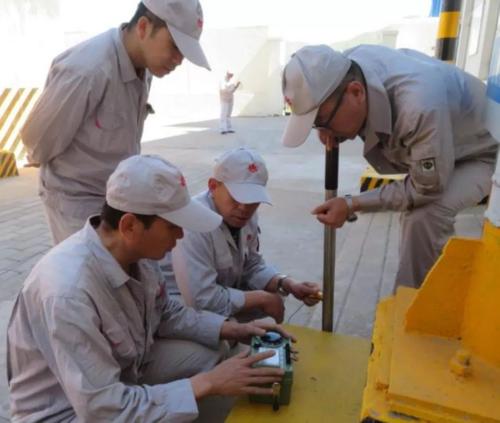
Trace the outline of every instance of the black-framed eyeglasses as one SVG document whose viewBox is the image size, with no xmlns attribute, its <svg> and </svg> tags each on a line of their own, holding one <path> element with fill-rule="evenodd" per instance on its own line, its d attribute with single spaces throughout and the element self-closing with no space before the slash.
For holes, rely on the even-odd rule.
<svg viewBox="0 0 500 423">
<path fill-rule="evenodd" d="M 347 86 L 343 88 L 342 93 L 337 103 L 330 114 L 330 115 L 327 120 L 324 124 L 317 124 L 313 123 L 313 129 L 330 129 L 329 125 L 334 118 L 343 101 L 344 96 L 347 88 Z"/>
</svg>

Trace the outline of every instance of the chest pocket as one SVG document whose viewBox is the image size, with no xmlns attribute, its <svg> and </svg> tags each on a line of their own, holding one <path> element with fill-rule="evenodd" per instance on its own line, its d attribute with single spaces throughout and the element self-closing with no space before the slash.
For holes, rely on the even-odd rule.
<svg viewBox="0 0 500 423">
<path fill-rule="evenodd" d="M 135 360 L 137 356 L 137 350 L 134 342 L 127 331 L 122 328 L 115 320 L 111 322 L 103 323 L 103 327 L 102 330 L 104 335 L 108 341 L 112 350 L 113 357 L 117 360 L 121 367 L 125 368 Z"/>
<path fill-rule="evenodd" d="M 124 123 L 124 119 L 123 115 L 116 110 L 104 107 L 102 107 L 97 110 L 95 121 L 95 124 L 98 129 L 105 130 L 115 130 L 121 127 Z"/>
</svg>

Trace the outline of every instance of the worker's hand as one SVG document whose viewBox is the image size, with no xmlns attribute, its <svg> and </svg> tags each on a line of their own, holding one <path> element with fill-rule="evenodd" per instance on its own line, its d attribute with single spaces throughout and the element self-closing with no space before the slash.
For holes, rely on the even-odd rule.
<svg viewBox="0 0 500 423">
<path fill-rule="evenodd" d="M 241 311 L 248 311 L 256 309 L 260 310 L 268 316 L 276 320 L 276 322 L 281 323 L 284 317 L 284 305 L 282 297 L 276 293 L 269 292 L 264 290 L 253 290 L 244 292 L 245 302 Z"/>
<path fill-rule="evenodd" d="M 320 300 L 320 287 L 318 284 L 310 282 L 303 282 L 301 283 L 293 283 L 289 285 L 286 289 L 296 298 L 304 302 L 307 306 L 311 306 L 317 304 Z"/>
<path fill-rule="evenodd" d="M 334 148 L 338 148 L 339 146 L 337 139 L 334 135 L 333 132 L 327 129 L 317 128 L 318 136 L 322 144 L 329 150 Z"/>
<path fill-rule="evenodd" d="M 345 199 L 341 197 L 337 197 L 329 200 L 314 209 L 311 213 L 322 223 L 326 225 L 331 226 L 334 228 L 341 228 L 347 219 L 349 212 L 349 208 L 347 203 Z"/>
<path fill-rule="evenodd" d="M 40 167 L 40 163 L 36 162 L 29 162 L 24 165 L 25 168 L 38 168 Z"/>
<path fill-rule="evenodd" d="M 276 351 L 268 351 L 250 356 L 248 356 L 248 350 L 222 362 L 209 372 L 198 374 L 190 379 L 196 400 L 208 395 L 241 395 L 245 394 L 272 395 L 272 389 L 263 387 L 258 385 L 268 384 L 281 381 L 284 373 L 283 369 L 266 367 L 256 368 L 252 368 L 252 364 L 274 355 Z"/>
<path fill-rule="evenodd" d="M 267 315 L 271 317 L 278 323 L 282 323 L 284 318 L 284 313 L 285 311 L 283 299 L 279 294 L 262 291 L 262 296 L 260 309 Z"/>
</svg>

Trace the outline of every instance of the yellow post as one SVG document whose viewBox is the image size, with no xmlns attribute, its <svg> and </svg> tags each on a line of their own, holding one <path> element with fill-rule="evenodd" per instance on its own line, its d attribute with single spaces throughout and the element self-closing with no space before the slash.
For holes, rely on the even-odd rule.
<svg viewBox="0 0 500 423">
<path fill-rule="evenodd" d="M 436 45 L 436 57 L 444 61 L 454 62 L 457 47 L 459 31 L 461 0 L 443 0 L 440 15 L 439 22 Z"/>
</svg>

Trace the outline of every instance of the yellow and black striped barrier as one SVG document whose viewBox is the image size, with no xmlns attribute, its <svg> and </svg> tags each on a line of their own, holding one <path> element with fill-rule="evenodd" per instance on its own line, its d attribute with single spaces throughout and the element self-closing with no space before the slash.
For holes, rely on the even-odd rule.
<svg viewBox="0 0 500 423">
<path fill-rule="evenodd" d="M 19 175 L 14 154 L 10 152 L 4 151 L 0 151 L 0 178 L 4 178 L 12 176 L 17 176 Z"/>
<path fill-rule="evenodd" d="M 12 168 L 12 163 L 23 163 L 26 158 L 26 151 L 21 139 L 20 131 L 30 112 L 37 100 L 40 90 L 37 88 L 5 88 L 0 90 L 0 150 L 2 153 L 3 172 L 0 172 L 0 177 L 17 175 L 17 168 L 12 175 L 3 175 L 3 173 Z"/>
<path fill-rule="evenodd" d="M 362 174 L 360 180 L 360 191 L 362 192 L 381 187 L 381 186 L 386 185 L 395 181 L 403 179 L 407 175 L 403 174 L 395 174 L 381 175 L 376 172 L 370 165 Z"/>
<path fill-rule="evenodd" d="M 460 18 L 461 0 L 443 0 L 440 14 L 436 46 L 436 57 L 444 61 L 450 62 L 454 62 L 458 41 Z"/>
</svg>

